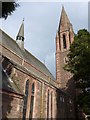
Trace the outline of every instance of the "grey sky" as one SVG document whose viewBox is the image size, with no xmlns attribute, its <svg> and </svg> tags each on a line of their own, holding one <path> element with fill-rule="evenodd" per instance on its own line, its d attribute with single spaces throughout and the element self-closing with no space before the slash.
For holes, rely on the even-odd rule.
<svg viewBox="0 0 90 120">
<path fill-rule="evenodd" d="M 84 2 L 75 2 L 69 3 L 71 2 L 64 3 L 56 2 L 50 3 L 52 2 L 42 2 L 44 3 L 38 2 L 23 2 L 18 4 L 20 4 L 20 6 L 13 14 L 6 19 L 8 20 L 0 20 L 1 23 L 2 21 L 2 25 L 0 22 L 0 27 L 7 33 L 12 37 L 15 39 L 15 38 L 17 34 L 21 23 L 23 18 L 25 19 L 25 23 L 24 21 L 25 27 L 25 48 L 29 51 L 45 64 L 49 69 L 54 76 L 55 76 L 55 39 L 56 33 L 58 26 L 60 18 L 62 4 L 63 4 L 69 18 L 73 26 L 75 34 L 79 29 L 86 28 L 87 30 L 88 26 L 88 3 Z"/>
</svg>

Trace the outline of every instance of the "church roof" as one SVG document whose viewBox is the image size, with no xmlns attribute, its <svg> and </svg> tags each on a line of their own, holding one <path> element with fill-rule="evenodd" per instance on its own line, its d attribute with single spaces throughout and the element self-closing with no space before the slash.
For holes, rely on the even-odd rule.
<svg viewBox="0 0 90 120">
<path fill-rule="evenodd" d="M 52 79 L 55 80 L 55 78 L 53 76 L 44 64 L 40 61 L 28 51 L 25 49 L 24 50 L 20 49 L 19 45 L 17 44 L 15 40 L 14 40 L 8 35 L 3 31 L 1 29 L 2 34 L 2 38 L 0 40 L 3 40 L 1 41 L 2 43 L 2 44 L 11 50 L 22 58 L 28 62 L 32 65 L 39 70 Z M 41 73 L 36 70 L 30 67 L 29 71 L 30 71 L 34 74 L 39 76 L 43 78 L 43 75 L 39 74 Z"/>
<path fill-rule="evenodd" d="M 24 93 L 22 93 L 20 89 L 19 89 L 17 85 L 7 74 L 3 69 L 0 64 L 0 73 L 3 73 L 1 74 L 0 75 L 3 75 L 1 76 L 0 77 L 1 79 L 2 77 L 2 88 L 1 89 L 11 92 L 14 92 L 15 93 L 24 95 Z M 1 87 L 1 86 L 0 85 L 0 87 Z"/>
</svg>

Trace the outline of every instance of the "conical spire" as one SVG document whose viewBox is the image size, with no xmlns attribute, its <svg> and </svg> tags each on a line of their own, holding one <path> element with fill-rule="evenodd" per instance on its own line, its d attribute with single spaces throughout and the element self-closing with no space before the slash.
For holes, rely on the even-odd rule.
<svg viewBox="0 0 90 120">
<path fill-rule="evenodd" d="M 21 25 L 17 36 L 20 36 L 24 38 L 24 18 Z"/>
<path fill-rule="evenodd" d="M 24 48 L 24 18 L 23 20 L 18 33 L 16 39 L 16 41 L 20 47 L 20 48 Z"/>
<path fill-rule="evenodd" d="M 61 32 L 63 28 L 63 31 L 65 28 L 65 30 L 69 28 L 71 24 L 67 15 L 65 11 L 64 6 L 62 6 L 62 10 L 60 20 L 58 31 Z"/>
</svg>

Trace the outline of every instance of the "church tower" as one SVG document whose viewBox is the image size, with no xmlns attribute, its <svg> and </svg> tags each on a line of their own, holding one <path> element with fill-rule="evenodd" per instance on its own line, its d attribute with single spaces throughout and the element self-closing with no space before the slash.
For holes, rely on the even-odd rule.
<svg viewBox="0 0 90 120">
<path fill-rule="evenodd" d="M 17 44 L 18 44 L 21 49 L 24 49 L 24 20 L 23 20 L 18 33 L 16 39 Z"/>
<path fill-rule="evenodd" d="M 67 15 L 65 11 L 63 6 L 62 5 L 62 9 L 60 21 L 58 29 L 56 36 L 56 79 L 59 84 L 60 88 L 66 90 L 67 88 L 68 83 L 72 76 L 71 73 L 68 72 L 63 69 L 63 68 L 67 61 L 67 55 L 69 51 L 70 46 L 72 43 L 74 39 L 74 34 L 72 24 L 71 24 Z"/>
</svg>

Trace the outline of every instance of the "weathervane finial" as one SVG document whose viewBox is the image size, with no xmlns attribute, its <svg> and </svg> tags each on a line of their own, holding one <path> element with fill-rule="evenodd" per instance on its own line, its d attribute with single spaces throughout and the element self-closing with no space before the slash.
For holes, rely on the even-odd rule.
<svg viewBox="0 0 90 120">
<path fill-rule="evenodd" d="M 23 17 L 23 21 L 24 23 L 24 19 Z"/>
</svg>

